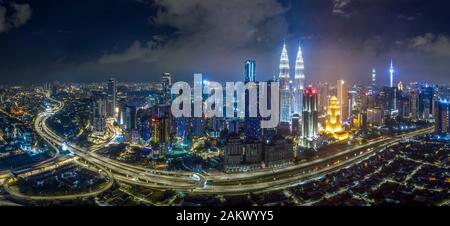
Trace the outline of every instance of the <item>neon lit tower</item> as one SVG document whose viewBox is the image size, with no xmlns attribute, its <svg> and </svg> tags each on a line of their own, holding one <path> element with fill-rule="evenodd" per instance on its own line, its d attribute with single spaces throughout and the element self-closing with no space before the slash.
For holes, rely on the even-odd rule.
<svg viewBox="0 0 450 226">
<path fill-rule="evenodd" d="M 374 90 L 376 86 L 376 71 L 374 67 L 372 70 L 372 90 Z"/>
<path fill-rule="evenodd" d="M 295 73 L 295 78 L 294 99 L 294 114 L 298 114 L 301 115 L 302 113 L 302 105 L 303 99 L 304 83 L 305 79 L 304 66 L 304 61 L 303 59 L 301 47 L 299 45 L 299 47 L 296 60 Z"/>
<path fill-rule="evenodd" d="M 279 74 L 280 90 L 280 122 L 286 122 L 290 123 L 291 121 L 290 117 L 291 113 L 291 101 L 292 95 L 290 90 L 289 77 L 289 61 L 285 43 L 284 42 L 282 53 L 280 59 L 280 64 L 279 68 L 280 72 Z"/>
<path fill-rule="evenodd" d="M 390 87 L 394 87 L 394 80 L 393 82 L 394 78 L 394 73 L 395 71 L 393 65 L 393 61 L 391 60 L 389 72 L 390 74 Z"/>
<path fill-rule="evenodd" d="M 254 60 L 247 60 L 246 62 L 245 60 L 244 72 L 245 82 L 255 82 L 256 80 L 256 61 Z"/>
</svg>

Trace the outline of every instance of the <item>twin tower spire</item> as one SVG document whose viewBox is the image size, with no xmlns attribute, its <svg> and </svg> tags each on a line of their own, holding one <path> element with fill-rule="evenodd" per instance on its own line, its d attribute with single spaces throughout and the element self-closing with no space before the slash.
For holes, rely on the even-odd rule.
<svg viewBox="0 0 450 226">
<path fill-rule="evenodd" d="M 287 52 L 286 45 L 284 42 L 283 48 L 280 59 L 280 68 L 279 66 L 280 71 L 279 78 L 289 78 L 289 68 L 290 70 L 288 54 Z M 295 79 L 303 79 L 303 81 L 305 77 L 304 70 L 304 62 L 302 54 L 301 46 L 299 46 L 297 54 L 295 69 Z"/>
<path fill-rule="evenodd" d="M 290 123 L 293 114 L 301 115 L 302 109 L 302 101 L 304 86 L 305 75 L 304 70 L 304 62 L 300 45 L 297 53 L 295 68 L 295 76 L 294 87 L 291 87 L 290 76 L 290 71 L 289 60 L 285 42 L 283 48 L 280 59 L 279 73 L 280 91 L 280 121 Z"/>
</svg>

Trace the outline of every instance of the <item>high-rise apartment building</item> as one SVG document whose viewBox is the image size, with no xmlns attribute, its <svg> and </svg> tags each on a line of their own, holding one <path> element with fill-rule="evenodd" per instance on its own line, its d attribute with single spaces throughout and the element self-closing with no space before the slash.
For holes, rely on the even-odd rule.
<svg viewBox="0 0 450 226">
<path fill-rule="evenodd" d="M 117 101 L 116 103 L 117 93 L 116 81 L 114 78 L 110 78 L 108 81 L 108 91 L 107 89 L 108 99 L 107 116 L 110 117 L 115 117 L 116 111 L 116 107 Z"/>
<path fill-rule="evenodd" d="M 303 101 L 303 113 L 302 134 L 301 138 L 305 140 L 310 141 L 314 140 L 318 135 L 318 111 L 317 107 L 318 99 L 318 93 L 316 89 L 311 87 L 309 87 L 304 90 Z"/>
<path fill-rule="evenodd" d="M 337 88 L 337 101 L 340 103 L 341 107 L 341 116 L 342 120 L 344 120 L 348 119 L 349 115 L 349 106 L 348 89 L 348 85 L 346 81 L 342 80 L 338 80 L 336 90 Z"/>
</svg>

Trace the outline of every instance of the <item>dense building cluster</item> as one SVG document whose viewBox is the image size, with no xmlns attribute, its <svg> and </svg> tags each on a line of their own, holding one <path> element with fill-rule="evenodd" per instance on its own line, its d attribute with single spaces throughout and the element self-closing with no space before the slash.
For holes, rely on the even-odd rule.
<svg viewBox="0 0 450 226">
<path fill-rule="evenodd" d="M 340 79 L 335 84 L 322 82 L 305 85 L 305 66 L 301 47 L 298 48 L 294 69 L 294 81 L 290 80 L 290 69 L 288 52 L 285 44 L 280 57 L 279 76 L 265 82 L 279 82 L 279 125 L 275 128 L 261 128 L 261 116 L 251 117 L 249 112 L 250 92 L 245 93 L 246 108 L 233 111 L 245 111 L 245 117 L 189 117 L 174 118 L 171 112 L 171 102 L 177 96 L 171 93 L 172 77 L 169 72 L 161 75 L 161 82 L 144 86 L 118 83 L 113 77 L 103 84 L 92 84 L 85 89 L 89 91 L 91 100 L 91 126 L 94 136 L 100 137 L 109 132 L 117 133 L 122 141 L 151 148 L 153 158 L 163 158 L 177 148 L 189 151 L 197 150 L 206 140 L 223 152 L 223 167 L 227 170 L 245 170 L 251 168 L 269 167 L 291 163 L 301 151 L 312 149 L 317 151 L 325 144 L 340 142 L 367 137 L 375 130 L 385 130 L 402 131 L 414 126 L 414 122 L 436 122 L 436 132 L 448 132 L 448 105 L 444 98 L 449 94 L 445 87 L 428 84 L 415 83 L 405 84 L 397 80 L 392 60 L 388 68 L 389 84 L 385 86 L 378 84 L 377 69 L 371 69 L 370 84 L 366 86 L 357 84 L 351 86 L 347 81 Z M 245 60 L 244 65 L 244 85 L 258 85 L 256 60 Z M 56 83 L 43 87 L 49 96 L 62 89 L 62 85 Z M 107 131 L 115 128 L 109 126 L 108 119 L 112 119 L 119 131 Z M 262 90 L 257 86 L 257 95 L 267 91 L 270 100 L 270 87 L 266 90 Z M 201 92 L 202 99 L 205 100 L 211 95 Z M 199 84 L 192 85 L 204 85 L 210 81 L 204 80 Z"/>
<path fill-rule="evenodd" d="M 249 107 L 252 93 L 248 90 L 244 94 L 245 109 L 239 109 L 234 105 L 234 117 L 207 117 L 204 113 L 198 117 L 173 117 L 171 110 L 172 101 L 178 96 L 170 92 L 173 81 L 171 73 L 163 73 L 160 82 L 145 84 L 118 83 L 113 77 L 104 83 L 95 83 L 78 87 L 66 86 L 59 83 L 47 84 L 42 88 L 47 96 L 53 96 L 63 90 L 79 89 L 90 102 L 90 123 L 88 127 L 92 130 L 92 139 L 100 139 L 111 133 L 116 133 L 118 141 L 149 148 L 153 159 L 163 159 L 174 151 L 195 152 L 199 151 L 202 156 L 223 156 L 222 164 L 224 171 L 238 171 L 283 165 L 295 162 L 303 151 L 318 150 L 325 145 L 347 142 L 349 143 L 376 136 L 380 131 L 397 133 L 415 128 L 417 124 L 436 123 L 436 132 L 445 133 L 449 131 L 448 88 L 432 84 L 416 83 L 405 84 L 398 79 L 392 60 L 388 67 L 389 85 L 378 84 L 379 77 L 375 68 L 370 70 L 370 85 L 357 84 L 351 85 L 343 79 L 337 79 L 335 83 L 322 82 L 306 84 L 305 67 L 302 49 L 298 48 L 294 67 L 290 66 L 287 44 L 282 47 L 280 59 L 279 74 L 267 82 L 267 90 L 261 90 L 257 76 L 257 61 L 249 59 L 245 61 L 243 67 L 243 81 L 246 86 L 256 85 L 256 103 L 258 107 L 262 92 L 267 93 L 270 100 L 271 82 L 279 82 L 279 122 L 276 128 L 261 128 L 261 122 L 264 118 L 259 115 L 251 117 Z M 191 85 L 195 87 L 210 84 L 206 79 Z M 204 101 L 212 95 L 201 91 L 201 96 Z M 291 80 L 291 68 L 294 68 L 294 81 Z M 237 117 L 239 111 L 245 114 L 244 118 Z M 212 154 L 211 149 L 219 152 Z M 196 103 L 192 101 L 192 110 Z"/>
</svg>

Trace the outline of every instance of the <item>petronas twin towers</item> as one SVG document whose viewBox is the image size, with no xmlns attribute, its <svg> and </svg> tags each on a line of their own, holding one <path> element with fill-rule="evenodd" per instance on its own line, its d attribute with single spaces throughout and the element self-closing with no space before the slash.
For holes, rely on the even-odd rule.
<svg viewBox="0 0 450 226">
<path fill-rule="evenodd" d="M 280 89 L 280 122 L 290 123 L 291 121 L 292 115 L 297 114 L 301 117 L 302 107 L 302 102 L 303 96 L 305 75 L 304 70 L 304 64 L 301 47 L 299 47 L 296 60 L 295 69 L 295 77 L 294 86 L 292 86 L 292 81 L 290 81 L 290 71 L 288 54 L 286 48 L 286 44 L 284 44 L 280 60 L 280 71 L 279 75 Z"/>
</svg>

